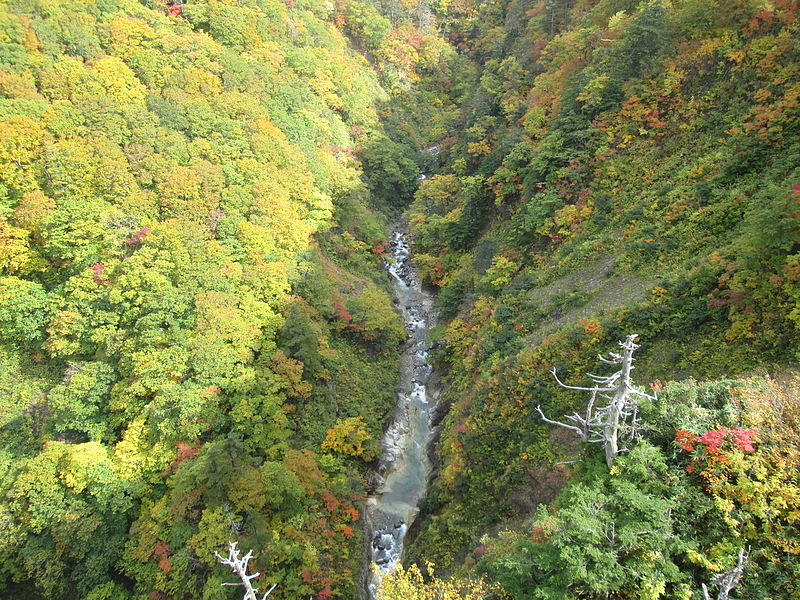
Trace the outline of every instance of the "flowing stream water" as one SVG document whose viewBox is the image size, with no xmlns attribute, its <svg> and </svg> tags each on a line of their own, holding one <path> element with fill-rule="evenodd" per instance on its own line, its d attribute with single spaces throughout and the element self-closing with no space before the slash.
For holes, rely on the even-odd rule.
<svg viewBox="0 0 800 600">
<path fill-rule="evenodd" d="M 405 534 L 418 514 L 418 502 L 424 495 L 431 471 L 431 466 L 427 450 L 433 431 L 431 424 L 431 412 L 435 406 L 439 391 L 428 358 L 428 332 L 433 323 L 432 310 L 433 296 L 423 290 L 412 264 L 407 232 L 398 226 L 394 231 L 390 246 L 393 262 L 386 265 L 392 280 L 393 297 L 402 315 L 408 336 L 401 355 L 400 384 L 397 407 L 392 424 L 382 438 L 382 456 L 378 470 L 381 480 L 374 495 L 367 501 L 367 517 L 371 533 L 371 561 L 384 573 L 393 569 L 402 558 Z M 374 578 L 370 575 L 370 591 L 374 598 Z"/>
</svg>

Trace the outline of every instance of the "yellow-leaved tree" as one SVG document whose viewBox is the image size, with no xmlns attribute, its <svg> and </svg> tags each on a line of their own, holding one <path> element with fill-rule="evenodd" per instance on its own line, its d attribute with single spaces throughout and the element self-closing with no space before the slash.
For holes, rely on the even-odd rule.
<svg viewBox="0 0 800 600">
<path fill-rule="evenodd" d="M 385 574 L 379 574 L 379 582 L 377 588 L 377 600 L 482 600 L 497 590 L 482 578 L 478 579 L 466 579 L 455 577 L 444 580 L 433 575 L 434 565 L 428 562 L 425 568 L 425 574 L 415 563 L 406 568 L 399 564 L 396 569 Z"/>
<path fill-rule="evenodd" d="M 320 445 L 324 449 L 333 450 L 349 456 L 360 457 L 368 461 L 375 457 L 377 449 L 374 443 L 370 444 L 373 440 L 373 436 L 367 431 L 366 426 L 361 416 L 344 419 L 339 419 L 334 426 L 327 432 L 325 441 Z"/>
</svg>

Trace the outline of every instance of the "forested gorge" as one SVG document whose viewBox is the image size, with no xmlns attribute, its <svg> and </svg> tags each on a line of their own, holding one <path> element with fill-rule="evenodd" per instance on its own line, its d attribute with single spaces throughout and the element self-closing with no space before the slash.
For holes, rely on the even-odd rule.
<svg viewBox="0 0 800 600">
<path fill-rule="evenodd" d="M 228 598 L 230 573 L 212 554 L 233 541 L 257 554 L 251 563 L 284 598 L 353 597 L 361 558 L 360 515 L 365 476 L 377 452 L 381 429 L 395 402 L 396 345 L 406 335 L 392 307 L 381 263 L 387 220 L 368 207 L 369 190 L 361 180 L 355 151 L 380 135 L 377 107 L 385 96 L 376 77 L 333 24 L 333 4 L 194 2 L 176 16 L 159 3 L 60 1 L 2 3 L 0 189 L 1 456 L 0 561 L 3 598 Z"/>
<path fill-rule="evenodd" d="M 439 289 L 438 365 L 449 386 L 443 400 L 450 408 L 436 449 L 441 471 L 423 504 L 426 516 L 410 552 L 411 561 L 432 560 L 443 573 L 481 575 L 499 587 L 499 598 L 708 598 L 756 598 L 797 598 L 798 588 L 798 345 L 796 275 L 800 181 L 798 14 L 796 2 L 600 1 L 488 2 L 475 6 L 450 5 L 441 22 L 461 61 L 471 65 L 469 83 L 449 90 L 470 89 L 438 114 L 463 125 L 441 140 L 441 169 L 423 182 L 408 210 L 421 274 Z M 578 432 L 545 421 L 575 425 L 608 401 L 559 384 L 587 388 L 616 370 L 600 360 L 632 334 L 638 334 L 633 380 L 649 394 L 629 409 L 633 438 L 608 468 L 601 445 L 582 443 Z"/>
<path fill-rule="evenodd" d="M 399 348 L 406 338 L 384 268 L 390 223 L 403 215 L 411 229 L 418 275 L 438 293 L 433 359 L 445 384 L 434 454 L 438 466 L 408 548 L 407 563 L 435 565 L 424 579 L 415 566 L 386 579 L 382 598 L 705 598 L 778 599 L 800 595 L 800 386 L 796 372 L 800 340 L 800 37 L 795 0 L 378 0 L 80 0 L 3 0 L 0 4 L 0 598 L 84 600 L 241 598 L 230 568 L 219 561 L 231 541 L 252 552 L 253 585 L 277 599 L 355 598 L 364 593 L 364 501 L 372 490 L 382 431 L 395 410 Z M 587 388 L 616 369 L 600 360 L 636 333 L 634 384 L 642 391 L 631 436 L 609 468 L 602 447 L 550 422 L 587 410 Z M 744 567 L 733 591 L 724 588 L 738 564 Z"/>
</svg>

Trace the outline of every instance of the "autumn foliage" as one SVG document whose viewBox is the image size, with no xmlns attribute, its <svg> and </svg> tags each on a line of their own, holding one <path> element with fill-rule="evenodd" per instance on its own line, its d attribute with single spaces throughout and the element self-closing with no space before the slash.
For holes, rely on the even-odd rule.
<svg viewBox="0 0 800 600">
<path fill-rule="evenodd" d="M 356 153 L 368 136 L 383 135 L 375 104 L 384 91 L 333 21 L 331 3 L 194 1 L 13 2 L 0 5 L 0 345 L 0 522 L 0 595 L 5 597 L 182 599 L 219 596 L 226 573 L 212 554 L 233 538 L 255 550 L 252 565 L 262 573 L 259 585 L 277 583 L 283 598 L 353 597 L 360 556 L 363 483 L 385 417 L 394 409 L 395 346 L 404 333 L 390 300 L 381 257 L 387 237 L 386 218 L 368 207 L 381 202 L 367 190 Z M 335 300 L 350 310 L 352 326 L 343 331 L 332 308 Z M 358 420 L 351 431 L 336 420 L 339 413 Z M 323 446 L 328 430 L 341 432 L 331 447 Z"/>
</svg>

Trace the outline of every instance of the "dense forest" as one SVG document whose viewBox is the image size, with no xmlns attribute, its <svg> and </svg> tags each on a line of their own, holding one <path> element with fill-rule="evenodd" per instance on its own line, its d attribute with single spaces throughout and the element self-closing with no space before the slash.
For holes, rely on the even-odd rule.
<svg viewBox="0 0 800 600">
<path fill-rule="evenodd" d="M 0 598 L 40 600 L 241 599 L 229 566 L 219 561 L 231 541 L 252 554 L 253 585 L 277 600 L 361 597 L 367 536 L 363 516 L 385 428 L 396 403 L 398 349 L 406 338 L 384 271 L 390 223 L 402 217 L 411 229 L 418 274 L 437 294 L 433 357 L 444 384 L 433 454 L 437 465 L 403 568 L 378 593 L 388 598 L 642 598 L 775 600 L 800 596 L 800 163 L 800 32 L 797 0 L 193 0 L 3 0 L 0 4 Z M 624 390 L 620 446 L 607 456 L 614 390 Z M 616 378 L 615 355 L 634 370 Z"/>
<path fill-rule="evenodd" d="M 171 13 L 165 5 L 125 1 L 78 2 L 3 2 L 1 59 L 0 314 L 1 331 L 0 576 L 3 598 L 229 598 L 230 571 L 212 555 L 233 540 L 257 553 L 249 566 L 280 585 L 276 597 L 353 597 L 361 558 L 360 510 L 383 423 L 395 404 L 396 347 L 406 334 L 392 307 L 382 264 L 387 219 L 366 204 L 370 194 L 354 153 L 381 136 L 377 106 L 387 96 L 365 59 L 351 48 L 329 4 L 195 2 Z"/>
</svg>

